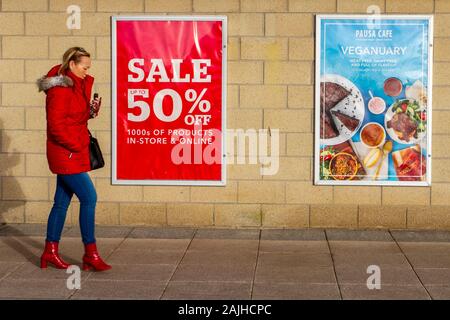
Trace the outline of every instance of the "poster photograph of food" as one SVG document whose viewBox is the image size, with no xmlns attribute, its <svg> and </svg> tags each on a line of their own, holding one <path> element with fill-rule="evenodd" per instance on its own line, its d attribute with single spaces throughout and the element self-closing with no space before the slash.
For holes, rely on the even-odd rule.
<svg viewBox="0 0 450 320">
<path fill-rule="evenodd" d="M 316 26 L 315 138 L 315 184 L 335 185 L 402 185 L 427 186 L 431 184 L 431 119 L 432 57 L 433 21 L 432 16 L 400 16 L 382 15 L 378 17 L 357 15 L 318 15 Z"/>
</svg>

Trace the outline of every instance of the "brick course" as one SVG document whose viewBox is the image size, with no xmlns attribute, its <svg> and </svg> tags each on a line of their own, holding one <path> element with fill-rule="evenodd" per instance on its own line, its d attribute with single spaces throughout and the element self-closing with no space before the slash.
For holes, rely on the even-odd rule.
<svg viewBox="0 0 450 320">
<path fill-rule="evenodd" d="M 56 182 L 47 167 L 45 151 L 45 97 L 37 91 L 34 81 L 59 61 L 65 49 L 74 45 L 84 46 L 92 55 L 92 74 L 96 77 L 95 89 L 103 98 L 102 114 L 89 125 L 101 143 L 108 161 L 111 153 L 110 48 L 110 16 L 117 14 L 215 14 L 228 16 L 228 89 L 227 128 L 260 129 L 280 129 L 280 170 L 275 176 L 261 176 L 259 164 L 228 164 L 227 187 L 165 186 L 110 186 L 110 161 L 104 168 L 91 173 L 98 192 L 97 223 L 107 225 L 198 226 L 224 227 L 289 228 L 301 227 L 450 229 L 450 154 L 448 150 L 450 138 L 450 3 L 446 0 L 174 0 L 169 1 L 155 0 L 81 0 L 77 2 L 81 9 L 81 30 L 67 30 L 66 25 L 68 0 L 1 0 L 0 20 L 0 222 L 31 223 L 46 223 Z M 382 13 L 435 14 L 433 113 L 433 186 L 425 188 L 357 187 L 313 186 L 314 82 L 314 19 L 316 14 L 331 13 L 366 13 L 368 5 L 378 5 Z M 69 209 L 68 223 L 76 223 L 79 205 L 76 201 Z"/>
</svg>

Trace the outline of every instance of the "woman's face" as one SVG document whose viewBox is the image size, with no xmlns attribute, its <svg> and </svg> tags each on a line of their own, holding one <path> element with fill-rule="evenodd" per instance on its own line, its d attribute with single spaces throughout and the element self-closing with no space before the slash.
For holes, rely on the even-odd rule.
<svg viewBox="0 0 450 320">
<path fill-rule="evenodd" d="M 69 66 L 70 69 L 72 73 L 73 73 L 80 78 L 84 79 L 88 73 L 88 69 L 90 68 L 91 64 L 91 59 L 88 57 L 83 56 L 78 64 L 73 61 L 70 61 Z"/>
</svg>

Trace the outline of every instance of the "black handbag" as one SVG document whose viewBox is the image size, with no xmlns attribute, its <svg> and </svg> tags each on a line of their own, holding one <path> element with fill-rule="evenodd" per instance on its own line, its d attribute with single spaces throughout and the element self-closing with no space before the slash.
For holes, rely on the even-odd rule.
<svg viewBox="0 0 450 320">
<path fill-rule="evenodd" d="M 90 151 L 90 164 L 91 170 L 99 169 L 100 168 L 104 167 L 105 164 L 103 156 L 97 139 L 88 131 L 89 132 L 90 142 L 90 147 L 89 145 Z"/>
</svg>

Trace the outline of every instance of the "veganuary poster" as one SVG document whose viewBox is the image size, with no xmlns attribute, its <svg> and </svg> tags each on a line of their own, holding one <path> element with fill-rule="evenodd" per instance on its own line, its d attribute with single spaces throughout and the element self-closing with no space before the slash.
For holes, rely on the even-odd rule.
<svg viewBox="0 0 450 320">
<path fill-rule="evenodd" d="M 402 185 L 427 186 L 431 184 L 431 110 L 433 17 L 429 16 L 357 16 L 320 15 L 317 18 L 315 112 L 315 183 L 333 185 Z"/>
</svg>

